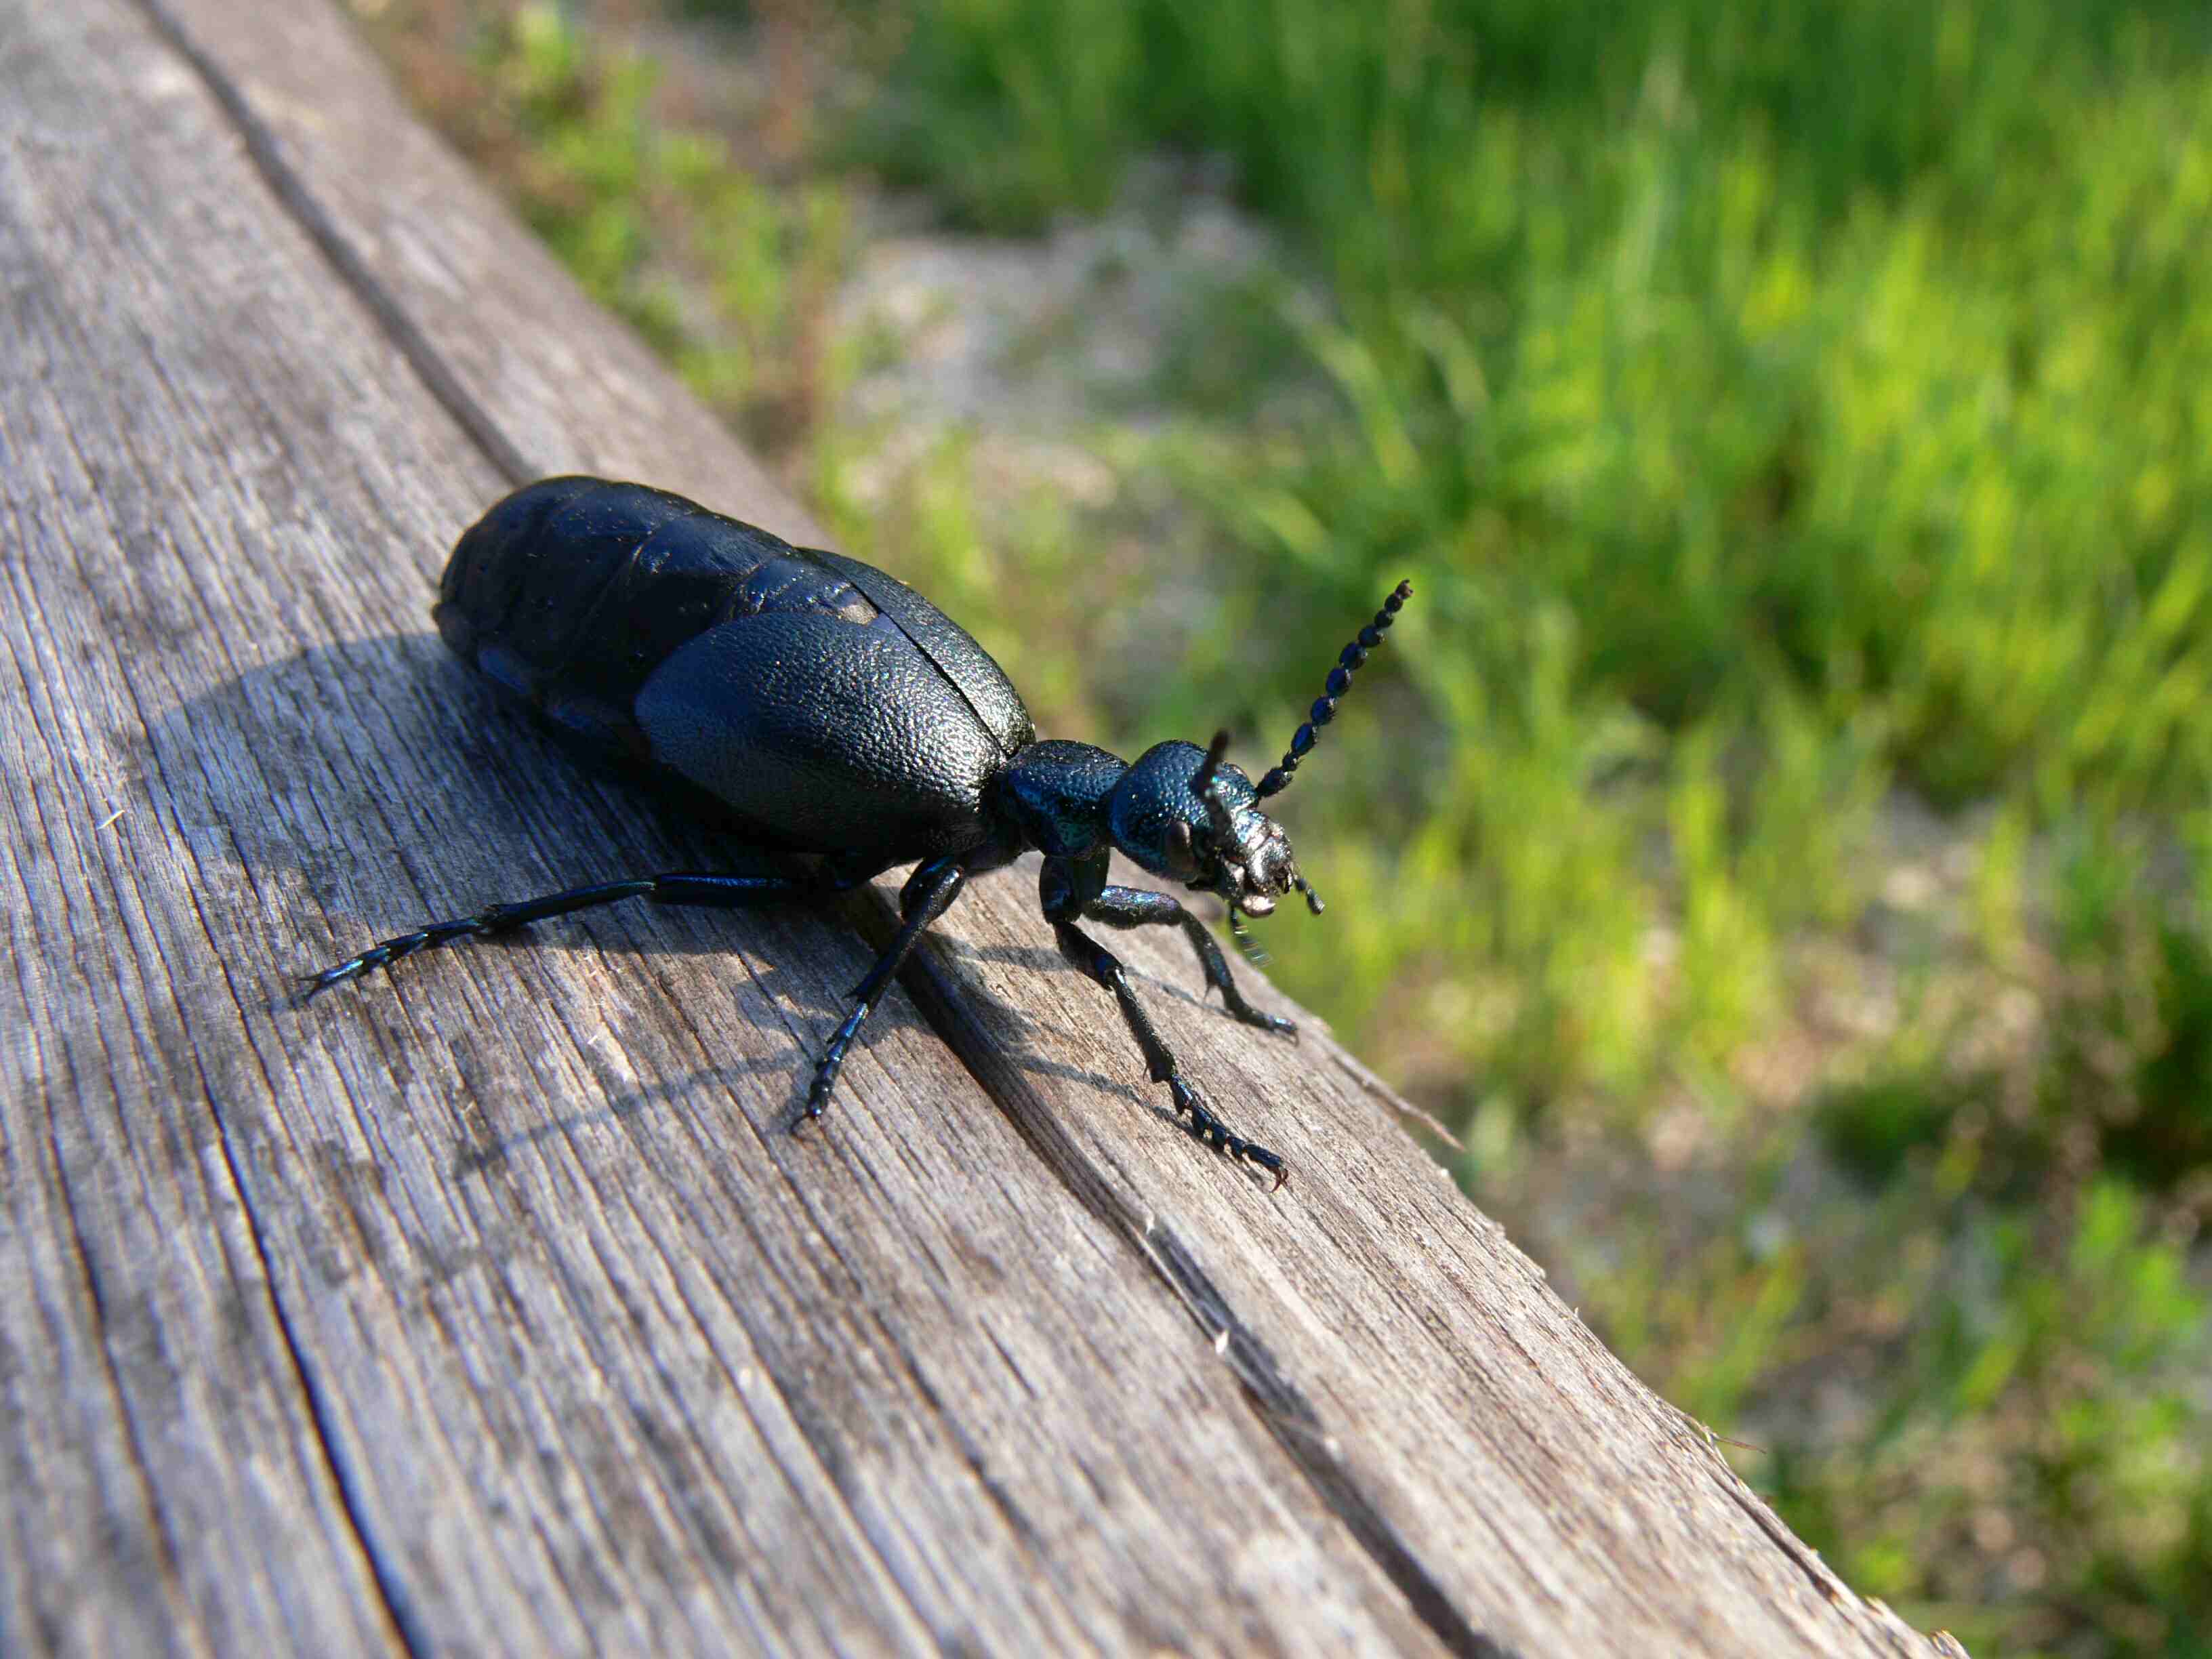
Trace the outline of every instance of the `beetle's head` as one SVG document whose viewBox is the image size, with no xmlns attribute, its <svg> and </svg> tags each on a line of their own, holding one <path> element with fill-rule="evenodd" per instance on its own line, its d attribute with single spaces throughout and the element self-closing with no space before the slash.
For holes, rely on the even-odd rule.
<svg viewBox="0 0 2212 1659">
<path fill-rule="evenodd" d="M 1220 731 L 1207 750 L 1185 742 L 1164 743 L 1146 750 L 1121 777 L 1108 799 L 1110 832 L 1115 845 L 1152 872 L 1219 896 L 1228 906 L 1231 930 L 1249 951 L 1241 918 L 1271 915 L 1279 896 L 1294 889 L 1304 895 L 1313 914 L 1322 914 L 1323 903 L 1299 871 L 1285 830 L 1257 805 L 1287 787 L 1370 653 L 1381 646 L 1412 591 L 1410 581 L 1401 581 L 1353 641 L 1346 646 L 1283 759 L 1256 784 L 1224 758 L 1230 734 Z"/>
<path fill-rule="evenodd" d="M 1277 897 L 1296 888 L 1318 915 L 1322 903 L 1297 869 L 1288 837 L 1281 825 L 1257 809 L 1258 791 L 1246 775 L 1222 759 L 1228 736 L 1224 732 L 1208 750 L 1186 742 L 1163 743 L 1146 751 L 1119 780 L 1108 802 L 1111 835 L 1119 848 L 1155 874 L 1218 896 L 1229 905 L 1232 915 L 1267 915 L 1273 910 Z"/>
</svg>

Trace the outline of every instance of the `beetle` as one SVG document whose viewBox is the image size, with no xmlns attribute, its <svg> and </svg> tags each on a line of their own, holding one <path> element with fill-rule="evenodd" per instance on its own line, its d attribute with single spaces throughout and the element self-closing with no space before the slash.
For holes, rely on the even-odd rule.
<svg viewBox="0 0 2212 1659">
<path fill-rule="evenodd" d="M 1236 939 L 1250 950 L 1243 918 L 1265 915 L 1292 889 L 1319 915 L 1323 903 L 1299 870 L 1285 833 L 1257 804 L 1285 789 L 1369 653 L 1380 646 L 1413 589 L 1402 581 L 1342 654 L 1281 762 L 1256 784 L 1225 759 L 1225 730 L 1206 749 L 1179 740 L 1154 744 L 1132 763 L 1091 744 L 1038 738 L 1020 697 L 994 659 L 935 606 L 888 574 L 836 552 L 799 547 L 671 492 L 574 475 L 539 480 L 498 501 L 455 544 L 433 614 L 446 643 L 587 759 L 628 774 L 741 837 L 743 871 L 660 872 L 498 904 L 385 940 L 304 980 L 303 1000 L 433 946 L 635 896 L 665 904 L 740 908 L 842 893 L 908 862 L 897 932 L 860 985 L 811 1079 L 804 1115 L 819 1116 L 861 1026 L 921 938 L 975 877 L 1034 848 L 1043 854 L 1039 900 L 1066 960 L 1108 990 L 1188 1133 L 1237 1162 L 1287 1179 L 1280 1156 L 1231 1132 L 1189 1083 L 1133 994 L 1122 964 L 1078 925 L 1180 927 L 1233 1018 L 1292 1036 L 1295 1025 L 1247 1002 L 1206 925 L 1170 893 L 1108 884 L 1109 854 L 1117 848 L 1152 874 L 1222 899 Z"/>
</svg>

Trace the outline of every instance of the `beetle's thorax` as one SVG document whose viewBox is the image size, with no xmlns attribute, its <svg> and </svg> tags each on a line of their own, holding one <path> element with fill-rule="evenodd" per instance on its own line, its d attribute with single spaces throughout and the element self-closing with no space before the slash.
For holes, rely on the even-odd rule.
<svg viewBox="0 0 2212 1659">
<path fill-rule="evenodd" d="M 1018 751 L 986 791 L 985 807 L 1012 840 L 1054 857 L 1085 858 L 1103 849 L 1111 840 L 1107 805 L 1117 783 L 1130 769 L 1127 763 L 1103 749 L 1078 742 L 1048 739 L 1031 743 Z"/>
<path fill-rule="evenodd" d="M 1031 744 L 1017 754 L 994 782 L 988 806 L 1008 832 L 1052 857 L 1090 858 L 1113 847 L 1155 875 L 1216 894 L 1248 915 L 1266 915 L 1298 879 L 1289 840 L 1280 825 L 1256 808 L 1256 790 L 1244 774 L 1232 767 L 1221 767 L 1211 805 L 1196 787 L 1206 753 L 1191 743 L 1172 742 L 1154 745 L 1132 764 L 1094 745 L 1057 740 Z"/>
</svg>

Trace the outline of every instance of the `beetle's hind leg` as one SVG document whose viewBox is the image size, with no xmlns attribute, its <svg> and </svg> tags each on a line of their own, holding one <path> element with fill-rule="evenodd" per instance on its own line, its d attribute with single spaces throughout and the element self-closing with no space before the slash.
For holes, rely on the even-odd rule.
<svg viewBox="0 0 2212 1659">
<path fill-rule="evenodd" d="M 1194 948 L 1208 985 L 1220 992 L 1227 1012 L 1243 1024 L 1296 1037 L 1295 1022 L 1255 1008 L 1235 984 L 1223 951 L 1203 922 L 1171 895 L 1153 890 L 1109 885 L 1083 907 L 1083 916 L 1122 930 L 1149 925 L 1179 925 Z"/>
<path fill-rule="evenodd" d="M 328 988 L 393 964 L 421 951 L 461 939 L 488 937 L 516 930 L 537 921 L 637 896 L 663 903 L 734 908 L 822 897 L 861 884 L 879 872 L 847 867 L 807 868 L 784 856 L 763 854 L 784 867 L 760 874 L 674 872 L 579 887 L 514 903 L 494 904 L 473 915 L 436 922 L 381 942 L 336 965 L 304 978 L 298 1000 L 303 1004 Z"/>
</svg>

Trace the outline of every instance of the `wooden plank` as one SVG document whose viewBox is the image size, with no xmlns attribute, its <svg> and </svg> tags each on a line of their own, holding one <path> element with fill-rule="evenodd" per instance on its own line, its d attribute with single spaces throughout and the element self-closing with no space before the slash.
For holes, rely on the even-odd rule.
<svg viewBox="0 0 2212 1659">
<path fill-rule="evenodd" d="M 1280 1452 L 1127 1251 L 1065 1197 L 942 1044 L 894 1014 L 871 1035 L 830 1133 L 785 1133 L 797 1081 L 869 950 L 834 920 L 644 914 L 559 931 L 538 950 L 452 952 L 393 986 L 298 1013 L 271 1004 L 287 974 L 459 893 L 552 886 L 595 867 L 710 863 L 708 849 L 660 833 L 507 722 L 421 629 L 442 544 L 501 483 L 262 183 L 202 79 L 127 6 L 7 9 L 0 236 L 10 300 L 0 445 L 10 591 L 6 635 L 23 695 L 4 711 L 16 982 L 10 987 L 6 1325 L 15 1396 L 2 1649 L 562 1651 L 1126 1645 L 1139 1634 L 1314 1652 L 1337 1638 L 1419 1651 L 1425 1633 L 1315 1493 L 1282 1478 Z M 1144 1376 L 1146 1409 L 1097 1422 L 1102 1378 Z"/>
<path fill-rule="evenodd" d="M 521 234 L 491 191 L 410 114 L 332 6 L 149 2 L 147 11 L 223 104 L 273 190 L 413 362 L 427 385 L 513 483 L 567 471 L 648 479 L 807 545 L 826 545 L 826 533 L 754 460 L 640 339 L 603 313 L 535 238 Z"/>
<path fill-rule="evenodd" d="M 1128 941 L 1170 1040 L 1241 1126 L 1297 1158 L 1294 1186 L 1273 1199 L 1175 1133 L 1098 992 L 1060 968 L 1020 872 L 979 884 L 855 1054 L 831 1118 L 800 1137 L 784 1130 L 812 1050 L 866 962 L 881 904 L 834 918 L 603 913 L 516 950 L 452 951 L 304 1018 L 270 1004 L 281 975 L 437 913 L 617 872 L 713 863 L 712 843 L 575 775 L 496 710 L 423 633 L 428 582 L 457 527 L 526 470 L 642 475 L 799 536 L 811 528 L 632 340 L 605 322 L 404 112 L 328 7 L 0 0 L 0 500 L 16 696 L 0 709 L 14 976 L 0 981 L 10 1076 L 0 1140 L 0 1379 L 13 1410 L 0 1532 L 0 1649 L 1017 1650 L 1905 1652 L 1924 1642 L 1838 1585 L 1681 1423 L 1626 1373 L 1425 1159 L 1324 1036 L 1274 1045 L 1196 1006 L 1188 957 Z"/>
</svg>

